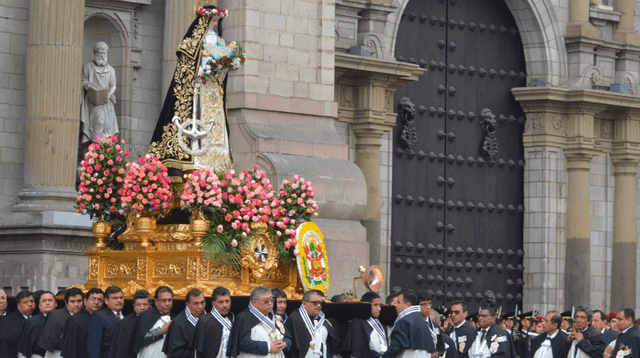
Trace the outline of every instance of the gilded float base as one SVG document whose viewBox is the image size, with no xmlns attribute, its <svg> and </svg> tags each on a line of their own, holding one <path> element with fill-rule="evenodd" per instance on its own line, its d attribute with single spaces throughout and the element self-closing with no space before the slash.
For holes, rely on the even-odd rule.
<svg viewBox="0 0 640 358">
<path fill-rule="evenodd" d="M 112 285 L 122 288 L 126 298 L 131 298 L 137 290 L 144 289 L 149 291 L 153 295 L 158 286 L 168 286 L 172 288 L 175 298 L 184 298 L 189 290 L 196 288 L 202 291 L 206 296 L 210 296 L 215 288 L 221 286 L 228 288 L 233 296 L 248 296 L 255 286 L 281 287 L 291 299 L 301 299 L 302 290 L 295 266 L 287 267 L 281 261 L 279 267 L 260 274 L 261 278 L 256 278 L 252 269 L 241 267 L 237 269 L 222 267 L 216 267 L 205 258 L 201 249 L 191 250 L 140 251 L 131 250 L 127 251 L 110 250 L 102 251 L 84 251 L 89 257 L 89 276 L 87 284 L 75 286 L 85 291 L 93 287 L 105 288 Z"/>
<path fill-rule="evenodd" d="M 286 265 L 276 258 L 277 247 L 273 239 L 268 235 L 264 224 L 255 224 L 251 227 L 259 233 L 249 244 L 240 263 L 236 266 L 218 267 L 207 260 L 200 246 L 202 223 L 194 222 L 190 224 L 156 225 L 144 228 L 144 234 L 138 233 L 142 227 L 135 218 L 130 217 L 127 223 L 127 230 L 118 238 L 125 246 L 125 250 L 102 250 L 94 248 L 84 252 L 90 258 L 87 284 L 74 286 L 86 291 L 94 286 L 104 289 L 111 285 L 119 286 L 127 298 L 131 298 L 137 290 L 146 289 L 153 295 L 158 286 L 168 286 L 172 288 L 175 298 L 184 298 L 189 290 L 196 288 L 202 291 L 206 296 L 210 296 L 215 288 L 221 286 L 228 288 L 233 296 L 248 296 L 253 288 L 258 286 L 281 287 L 291 299 L 301 299 L 303 291 L 295 265 Z M 270 254 L 267 259 L 259 260 L 254 253 L 257 245 L 268 248 Z M 141 245 L 148 240 L 149 247 Z"/>
</svg>

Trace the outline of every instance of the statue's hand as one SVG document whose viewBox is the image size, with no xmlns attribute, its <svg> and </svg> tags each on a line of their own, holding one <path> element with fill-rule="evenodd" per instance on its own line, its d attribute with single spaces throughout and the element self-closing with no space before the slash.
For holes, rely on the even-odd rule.
<svg viewBox="0 0 640 358">
<path fill-rule="evenodd" d="M 211 56 L 211 54 L 208 50 L 204 49 L 201 52 L 202 56 Z"/>
<path fill-rule="evenodd" d="M 116 97 L 114 96 L 116 95 L 111 95 L 110 98 L 111 102 L 115 105 L 117 101 Z"/>
</svg>

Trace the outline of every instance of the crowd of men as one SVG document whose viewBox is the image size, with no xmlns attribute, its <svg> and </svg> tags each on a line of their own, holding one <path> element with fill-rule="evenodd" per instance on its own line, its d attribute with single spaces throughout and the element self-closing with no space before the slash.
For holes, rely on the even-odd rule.
<svg viewBox="0 0 640 358">
<path fill-rule="evenodd" d="M 218 287 L 213 291 L 211 312 L 205 312 L 206 303 L 204 294 L 195 288 L 186 294 L 184 310 L 172 317 L 173 293 L 170 287 L 157 287 L 153 299 L 144 289 L 133 295 L 133 313 L 123 317 L 124 295 L 120 288 L 111 285 L 104 291 L 93 287 L 86 294 L 73 287 L 64 293 L 64 307 L 56 310 L 56 297 L 49 291 L 30 292 L 22 291 L 16 295 L 17 312 L 7 313 L 7 295 L 0 289 L 0 358 L 34 357 L 95 358 L 142 358 L 187 357 L 222 358 L 226 357 L 313 358 L 353 357 L 358 358 L 488 358 L 639 358 L 640 336 L 632 308 L 608 315 L 582 306 L 576 308 L 569 318 L 553 310 L 544 316 L 499 314 L 490 304 L 480 308 L 477 314 L 469 315 L 466 304 L 461 301 L 454 302 L 443 315 L 431 307 L 431 298 L 425 293 L 407 289 L 388 295 L 386 303 L 395 307 L 397 317 L 391 325 L 384 325 L 379 320 L 382 308 L 381 296 L 374 292 L 366 292 L 360 300 L 366 303 L 367 317 L 345 320 L 340 317 L 324 317 L 325 296 L 321 291 L 313 290 L 304 293 L 300 308 L 287 312 L 287 294 L 279 288 L 256 287 L 251 293 L 248 306 L 235 317 L 231 311 L 231 296 L 228 288 Z"/>
</svg>

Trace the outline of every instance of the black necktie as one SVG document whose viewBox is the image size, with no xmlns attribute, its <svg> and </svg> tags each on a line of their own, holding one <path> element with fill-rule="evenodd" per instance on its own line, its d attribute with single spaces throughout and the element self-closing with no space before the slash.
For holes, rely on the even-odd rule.
<svg viewBox="0 0 640 358">
<path fill-rule="evenodd" d="M 486 330 L 484 329 L 483 328 L 481 332 L 482 332 L 480 343 L 482 343 L 482 341 L 484 341 L 486 334 Z"/>
</svg>

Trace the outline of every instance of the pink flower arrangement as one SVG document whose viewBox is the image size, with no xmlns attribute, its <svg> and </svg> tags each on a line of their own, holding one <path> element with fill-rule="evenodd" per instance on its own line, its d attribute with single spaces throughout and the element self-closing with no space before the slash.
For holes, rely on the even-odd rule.
<svg viewBox="0 0 640 358">
<path fill-rule="evenodd" d="M 81 162 L 81 167 L 79 191 L 75 208 L 77 213 L 89 214 L 91 218 L 109 215 L 118 214 L 119 192 L 123 186 L 125 168 L 127 164 L 126 159 L 130 153 L 123 150 L 125 141 L 113 136 L 105 136 L 104 138 L 96 137 L 94 143 L 90 144 Z"/>
<path fill-rule="evenodd" d="M 215 258 L 226 253 L 238 258 L 243 242 L 254 234 L 251 229 L 251 223 L 258 222 L 265 223 L 279 246 L 281 258 L 290 258 L 295 251 L 297 226 L 317 215 L 317 203 L 313 200 L 314 194 L 311 184 L 295 176 L 293 179 L 296 184 L 295 188 L 291 186 L 291 181 L 285 180 L 279 191 L 275 192 L 266 175 L 256 164 L 249 170 L 238 172 L 234 170 L 213 172 L 202 170 L 190 173 L 181 196 L 181 208 L 189 210 L 199 209 L 210 222 L 210 231 L 203 239 L 203 249 L 208 250 Z M 289 204 L 283 200 L 294 198 Z M 297 198 L 302 198 L 299 204 Z"/>
<path fill-rule="evenodd" d="M 126 168 L 126 174 L 123 181 L 123 187 L 119 190 L 120 198 L 120 207 L 118 212 L 123 215 L 130 211 L 135 213 L 159 211 L 163 211 L 169 209 L 171 200 L 170 181 L 166 168 L 158 159 L 147 154 L 146 156 L 139 158 L 137 163 L 127 163 Z"/>
</svg>

